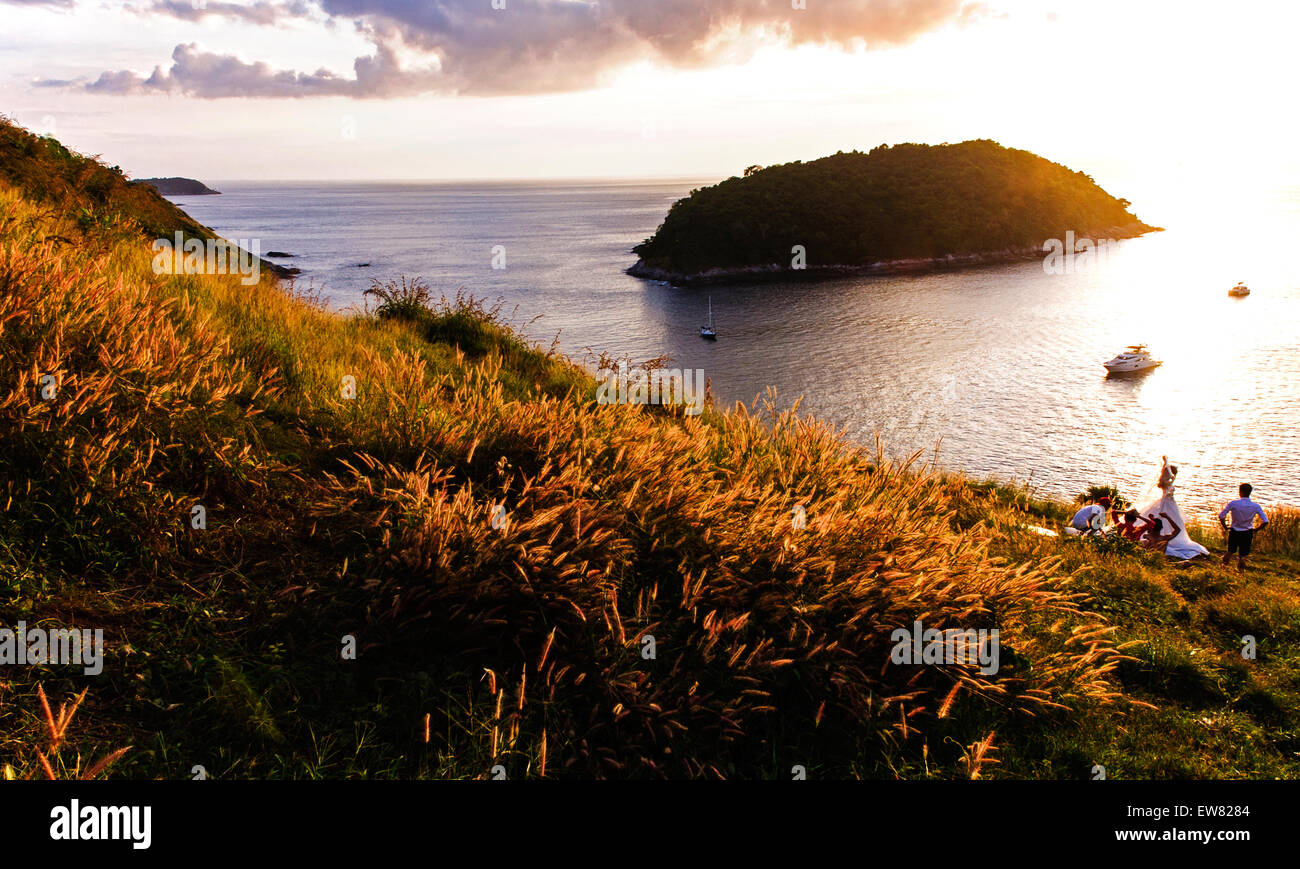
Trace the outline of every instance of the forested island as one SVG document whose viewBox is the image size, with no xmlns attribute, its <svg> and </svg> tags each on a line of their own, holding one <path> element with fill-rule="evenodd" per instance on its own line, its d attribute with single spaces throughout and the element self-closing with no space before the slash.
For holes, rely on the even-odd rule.
<svg viewBox="0 0 1300 869">
<path fill-rule="evenodd" d="M 138 183 L 149 185 L 153 187 L 161 194 L 169 196 L 186 195 L 219 195 L 221 191 L 213 190 L 198 180 L 179 177 L 140 179 Z"/>
<path fill-rule="evenodd" d="M 674 204 L 656 233 L 633 250 L 640 258 L 628 274 L 682 284 L 821 277 L 914 270 L 996 262 L 1042 254 L 1044 242 L 1072 231 L 1077 238 L 1118 239 L 1135 237 L 1157 229 L 1140 221 L 1130 210 L 1129 201 L 1109 195 L 1087 175 L 1024 150 L 1007 148 L 991 140 L 976 140 L 950 145 L 899 144 L 769 167 L 750 166 L 743 175 L 694 192 Z"/>
</svg>

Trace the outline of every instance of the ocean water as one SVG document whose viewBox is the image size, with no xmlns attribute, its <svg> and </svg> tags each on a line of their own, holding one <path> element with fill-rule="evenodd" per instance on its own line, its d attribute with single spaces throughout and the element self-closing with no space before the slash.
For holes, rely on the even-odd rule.
<svg viewBox="0 0 1300 869">
<path fill-rule="evenodd" d="M 672 202 L 713 179 L 672 181 L 436 184 L 215 182 L 222 196 L 172 198 L 195 218 L 230 239 L 259 239 L 261 252 L 280 250 L 339 310 L 362 305 L 370 281 L 419 276 L 449 297 L 459 290 L 502 303 L 508 317 L 545 345 L 558 334 L 561 348 L 579 362 L 600 351 L 641 360 L 667 353 L 675 366 L 704 369 L 718 401 L 750 403 L 770 389 L 870 445 L 878 432 L 892 454 L 938 450 L 940 465 L 976 476 L 1027 481 L 1044 494 L 1071 496 L 1093 483 L 1112 483 L 1136 501 L 1151 493 L 1162 453 L 1181 466 L 1178 495 L 1187 512 L 1204 513 L 1234 496 L 1238 482 L 1251 481 L 1263 503 L 1300 503 L 1300 267 L 1294 248 L 1300 233 L 1300 191 L 1288 189 L 1255 205 L 1239 220 L 1175 209 L 1165 232 L 1117 243 L 1087 266 L 1076 261 L 1067 275 L 1048 274 L 1038 260 L 961 271 L 806 283 L 683 289 L 626 276 L 631 247 L 653 233 Z M 1164 365 L 1144 377 L 1109 379 L 1101 364 L 1131 343 L 1146 343 Z M 712 344 L 697 337 L 711 298 L 719 340 Z M 1226 290 L 1245 279 L 1254 293 L 1247 299 L 1229 299 Z"/>
</svg>

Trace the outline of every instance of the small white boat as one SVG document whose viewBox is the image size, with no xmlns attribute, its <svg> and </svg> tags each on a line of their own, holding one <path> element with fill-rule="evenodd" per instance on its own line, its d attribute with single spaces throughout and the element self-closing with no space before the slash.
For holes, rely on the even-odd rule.
<svg viewBox="0 0 1300 869">
<path fill-rule="evenodd" d="M 1153 358 L 1145 345 L 1130 345 L 1126 350 L 1103 365 L 1109 373 L 1131 373 L 1148 370 L 1162 365 L 1162 361 Z"/>
<path fill-rule="evenodd" d="M 1244 282 L 1239 282 L 1228 291 L 1228 295 L 1234 297 L 1244 297 L 1250 295 L 1251 292 Z"/>
<path fill-rule="evenodd" d="M 707 340 L 716 340 L 717 337 L 714 328 L 711 309 L 711 296 L 709 300 L 708 321 L 708 325 L 700 327 L 700 333 L 701 337 Z"/>
</svg>

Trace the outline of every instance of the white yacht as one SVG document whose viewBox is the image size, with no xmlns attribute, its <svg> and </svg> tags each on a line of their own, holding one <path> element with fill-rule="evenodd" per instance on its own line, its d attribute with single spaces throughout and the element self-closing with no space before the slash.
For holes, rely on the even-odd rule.
<svg viewBox="0 0 1300 869">
<path fill-rule="evenodd" d="M 1115 373 L 1129 373 L 1147 370 L 1160 366 L 1163 362 L 1153 358 L 1145 345 L 1130 345 L 1126 350 L 1104 364 L 1108 372 Z"/>
<path fill-rule="evenodd" d="M 1244 282 L 1239 282 L 1227 292 L 1229 296 L 1238 297 L 1242 297 L 1250 295 L 1250 290 Z"/>
<path fill-rule="evenodd" d="M 707 340 L 716 340 L 716 334 L 713 323 L 711 308 L 711 296 L 709 300 L 708 319 L 708 325 L 700 327 L 700 333 L 701 337 Z"/>
</svg>

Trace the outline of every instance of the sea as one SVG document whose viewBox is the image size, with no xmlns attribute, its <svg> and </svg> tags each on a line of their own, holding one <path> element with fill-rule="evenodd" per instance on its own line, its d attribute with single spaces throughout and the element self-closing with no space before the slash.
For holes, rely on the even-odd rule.
<svg viewBox="0 0 1300 869">
<path fill-rule="evenodd" d="M 302 269 L 299 284 L 321 293 L 340 311 L 364 310 L 371 282 L 420 278 L 438 295 L 465 292 L 495 305 L 528 336 L 590 366 L 601 353 L 638 362 L 667 354 L 671 366 L 703 370 L 717 402 L 754 404 L 765 397 L 824 419 L 851 439 L 900 457 L 912 454 L 974 478 L 1026 483 L 1038 494 L 1069 498 L 1092 485 L 1114 485 L 1135 503 L 1153 495 L 1162 454 L 1180 466 L 1177 496 L 1189 515 L 1213 512 L 1248 480 L 1262 503 L 1300 503 L 1300 187 L 1252 197 L 1249 207 L 1196 210 L 1185 197 L 1155 216 L 1135 204 L 1139 216 L 1165 231 L 1097 247 L 1094 254 L 1048 264 L 1045 258 L 962 270 L 801 283 L 770 283 L 684 288 L 627 276 L 633 246 L 653 234 L 674 201 L 718 179 L 449 183 L 210 181 L 222 196 L 169 197 L 199 221 L 229 239 L 257 239 L 261 250 L 293 253 L 279 262 Z M 1142 377 L 1108 377 L 1101 363 L 1139 342 L 1164 364 Z M 718 341 L 698 337 L 711 303 Z M 1249 298 L 1230 298 L 1226 291 L 1239 280 L 1252 287 Z"/>
</svg>

